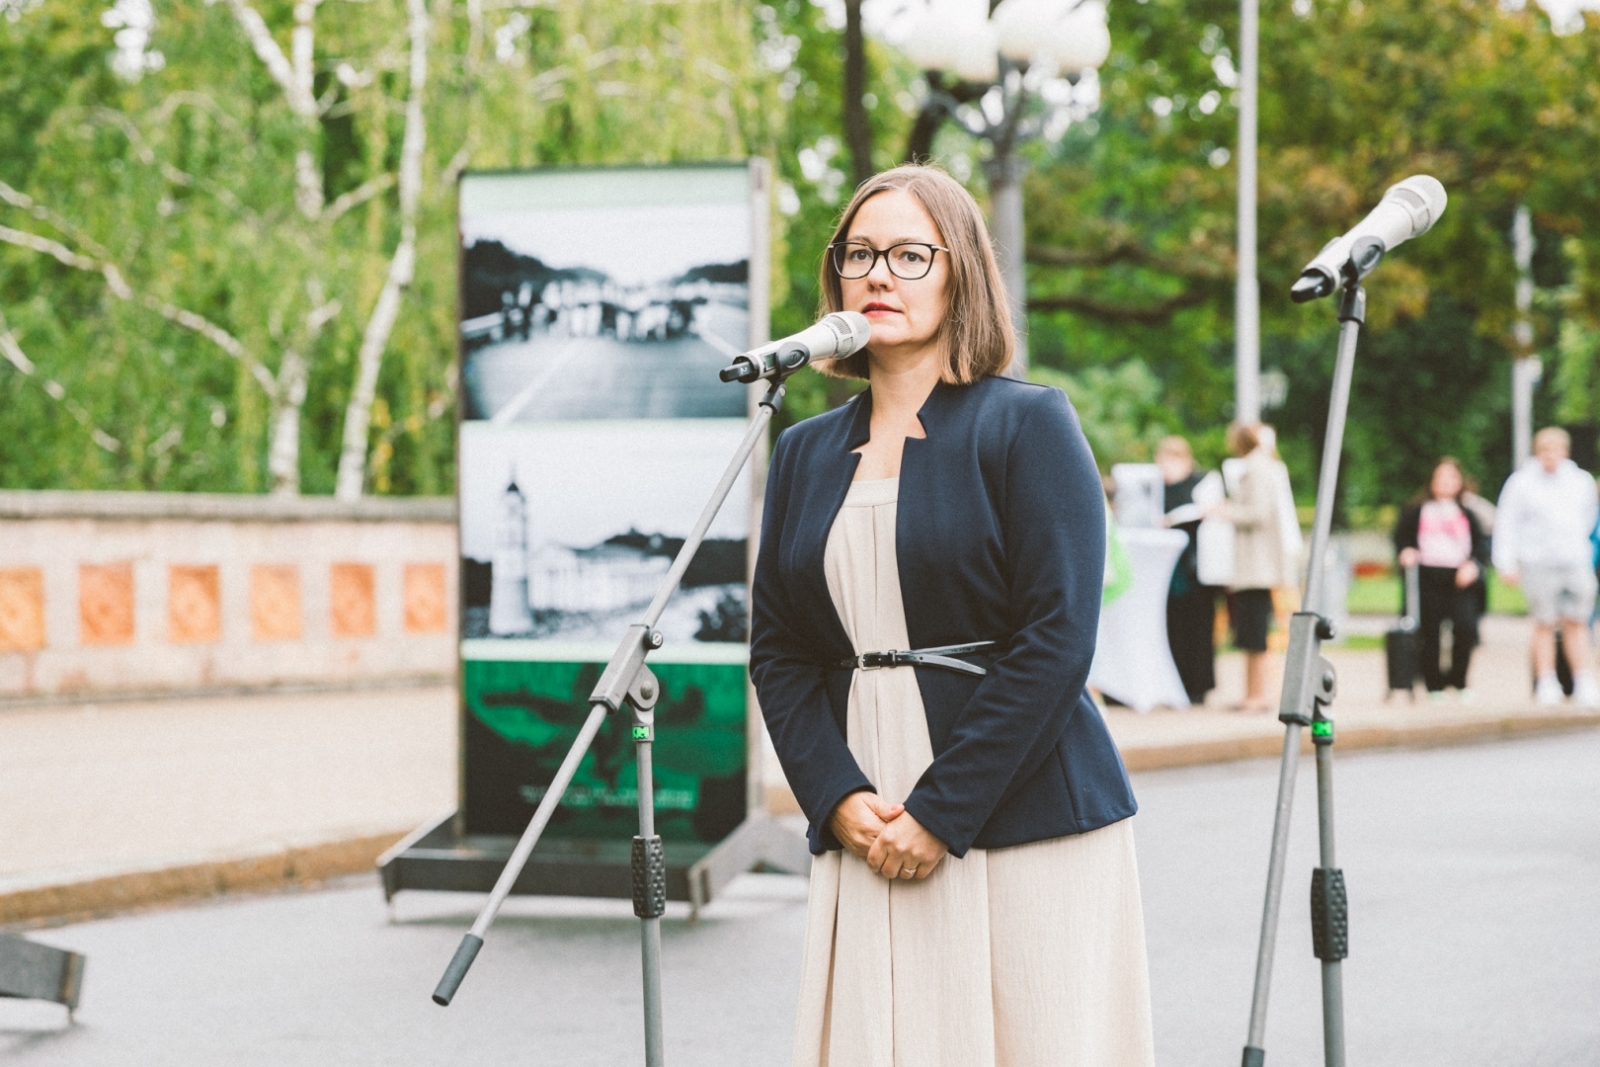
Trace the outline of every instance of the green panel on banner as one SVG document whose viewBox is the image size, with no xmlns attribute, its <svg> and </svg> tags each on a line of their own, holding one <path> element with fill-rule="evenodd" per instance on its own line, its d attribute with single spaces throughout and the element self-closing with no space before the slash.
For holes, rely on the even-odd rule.
<svg viewBox="0 0 1600 1067">
<path fill-rule="evenodd" d="M 597 663 L 465 660 L 463 664 L 466 782 L 463 812 L 468 833 L 521 834 L 588 713 L 587 699 L 603 666 Z M 651 663 L 664 691 L 656 710 L 654 765 L 657 830 L 666 841 L 717 842 L 744 818 L 745 809 L 746 747 L 746 667 L 741 663 Z M 625 713 L 609 716 L 560 803 L 544 836 L 567 839 L 627 839 L 637 832 L 637 789 L 630 720 Z"/>
</svg>

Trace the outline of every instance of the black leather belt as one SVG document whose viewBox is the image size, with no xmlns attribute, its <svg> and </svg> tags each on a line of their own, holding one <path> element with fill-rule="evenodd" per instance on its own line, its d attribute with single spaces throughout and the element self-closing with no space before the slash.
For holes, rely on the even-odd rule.
<svg viewBox="0 0 1600 1067">
<path fill-rule="evenodd" d="M 970 675 L 983 676 L 987 673 L 985 668 L 952 657 L 988 650 L 997 646 L 997 641 L 981 641 L 971 643 L 905 651 L 895 650 L 866 652 L 837 662 L 835 668 L 868 670 L 888 667 L 911 666 L 924 666 L 940 668 Z"/>
</svg>

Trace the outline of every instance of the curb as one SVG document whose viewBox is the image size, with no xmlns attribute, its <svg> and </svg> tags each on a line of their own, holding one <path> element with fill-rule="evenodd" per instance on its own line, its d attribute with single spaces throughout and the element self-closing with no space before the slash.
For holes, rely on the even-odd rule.
<svg viewBox="0 0 1600 1067">
<path fill-rule="evenodd" d="M 111 875 L 77 882 L 0 893 L 0 926 L 48 921 L 55 922 L 89 919 L 150 906 L 198 900 L 230 893 L 310 885 L 343 876 L 371 871 L 379 855 L 406 835 L 396 832 L 290 848 L 257 855 Z"/>
<path fill-rule="evenodd" d="M 118 874 L 76 882 L 0 893 L 0 926 L 75 921 L 148 907 L 194 901 L 230 893 L 262 891 L 315 884 L 340 877 L 372 871 L 379 856 L 407 835 L 407 830 L 284 849 L 256 855 Z M 1600 726 L 1600 714 L 1589 712 L 1506 714 L 1457 722 L 1404 725 L 1361 725 L 1340 728 L 1336 747 L 1341 750 L 1455 745 Z M 1131 747 L 1121 752 L 1129 772 L 1138 772 L 1275 757 L 1282 752 L 1282 733 L 1162 746 Z M 767 811 L 774 815 L 800 814 L 800 808 L 786 783 L 767 785 Z M 1306 735 L 1301 750 L 1309 753 L 1312 747 Z"/>
</svg>

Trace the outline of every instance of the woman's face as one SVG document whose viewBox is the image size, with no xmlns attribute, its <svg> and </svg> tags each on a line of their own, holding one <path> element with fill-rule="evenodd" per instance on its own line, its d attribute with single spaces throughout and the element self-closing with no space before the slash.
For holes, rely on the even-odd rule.
<svg viewBox="0 0 1600 1067">
<path fill-rule="evenodd" d="M 1463 489 L 1463 479 L 1458 469 L 1452 464 L 1447 463 L 1438 465 L 1433 473 L 1430 486 L 1432 496 L 1439 500 L 1455 499 Z"/>
<path fill-rule="evenodd" d="M 934 340 L 945 315 L 949 262 L 947 252 L 935 252 L 930 272 L 919 280 L 905 280 L 889 272 L 886 257 L 879 257 L 866 277 L 840 280 L 843 309 L 863 313 L 871 323 L 871 351 L 878 359 L 925 349 Z M 890 189 L 871 197 L 860 206 L 844 239 L 864 243 L 879 251 L 907 241 L 943 246 L 942 236 L 921 203 L 907 191 Z"/>
</svg>

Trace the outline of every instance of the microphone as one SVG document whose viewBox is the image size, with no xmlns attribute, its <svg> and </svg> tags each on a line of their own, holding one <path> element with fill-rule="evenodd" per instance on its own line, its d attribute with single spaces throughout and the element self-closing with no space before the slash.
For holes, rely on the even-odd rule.
<svg viewBox="0 0 1600 1067">
<path fill-rule="evenodd" d="M 789 337 L 773 342 L 740 356 L 719 374 L 723 382 L 737 381 L 747 383 L 763 379 L 780 379 L 816 360 L 845 358 L 863 349 L 871 336 L 870 322 L 860 313 L 847 311 L 830 313 L 810 327 Z"/>
<path fill-rule="evenodd" d="M 1306 267 L 1291 290 L 1291 297 L 1297 304 L 1329 295 L 1342 283 L 1359 280 L 1372 270 L 1386 253 L 1406 240 L 1426 233 L 1443 213 L 1447 204 L 1447 194 L 1441 183 L 1431 176 L 1417 175 L 1406 179 L 1389 188 L 1380 202 L 1362 221 L 1345 234 L 1330 241 Z"/>
</svg>

